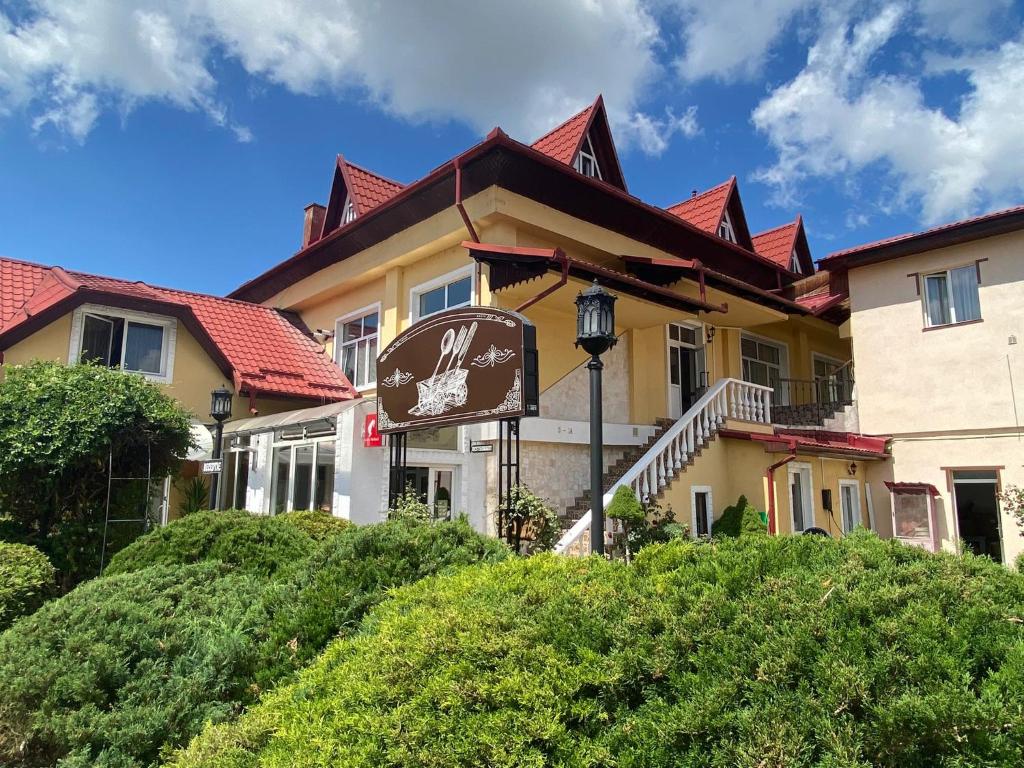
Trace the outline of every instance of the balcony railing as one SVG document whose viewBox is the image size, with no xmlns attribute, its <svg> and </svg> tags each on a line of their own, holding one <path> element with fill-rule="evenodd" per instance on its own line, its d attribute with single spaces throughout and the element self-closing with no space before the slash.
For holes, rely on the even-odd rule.
<svg viewBox="0 0 1024 768">
<path fill-rule="evenodd" d="M 854 395 L 854 382 L 852 366 L 848 363 L 831 375 L 808 380 L 785 378 L 780 380 L 774 389 L 773 400 L 773 422 L 777 424 L 796 425 L 818 425 L 853 403 Z"/>
</svg>

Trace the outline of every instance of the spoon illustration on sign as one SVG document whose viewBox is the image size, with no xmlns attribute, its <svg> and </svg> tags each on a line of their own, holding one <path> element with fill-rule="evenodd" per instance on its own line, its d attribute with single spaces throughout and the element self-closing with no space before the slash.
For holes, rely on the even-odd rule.
<svg viewBox="0 0 1024 768">
<path fill-rule="evenodd" d="M 466 403 L 468 395 L 467 379 L 468 370 L 461 367 L 479 325 L 475 320 L 469 327 L 461 326 L 457 336 L 454 329 L 448 329 L 442 338 L 439 357 L 433 373 L 428 379 L 417 382 L 418 402 L 408 413 L 416 416 L 427 415 L 434 416 L 443 414 Z M 446 357 L 447 361 L 442 372 L 438 373 Z"/>
</svg>

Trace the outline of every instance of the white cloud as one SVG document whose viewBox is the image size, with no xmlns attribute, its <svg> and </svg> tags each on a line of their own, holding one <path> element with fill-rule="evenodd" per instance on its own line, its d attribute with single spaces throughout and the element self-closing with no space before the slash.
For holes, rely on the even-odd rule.
<svg viewBox="0 0 1024 768">
<path fill-rule="evenodd" d="M 928 36 L 947 39 L 958 43 L 967 44 L 983 43 L 990 39 L 998 22 L 1012 8 L 1013 0 L 972 0 L 968 2 L 961 0 L 917 0 L 917 10 L 922 22 L 922 32 Z"/>
<path fill-rule="evenodd" d="M 753 4 L 748 0 L 669 0 L 669 4 L 679 14 L 682 24 L 681 35 L 684 51 L 675 61 L 676 70 L 684 80 L 693 81 L 708 77 L 714 77 L 726 80 L 752 77 L 759 74 L 773 45 L 795 16 L 816 7 L 820 0 L 761 0 Z"/>
<path fill-rule="evenodd" d="M 673 136 L 677 133 L 687 138 L 693 138 L 701 132 L 697 116 L 697 106 L 690 106 L 679 118 L 667 107 L 664 118 L 656 118 L 644 113 L 636 112 L 618 121 L 617 132 L 621 144 L 629 145 L 637 144 L 646 155 L 659 156 L 666 150 Z"/>
<path fill-rule="evenodd" d="M 658 26 L 639 0 L 577 0 L 555 3 L 543 0 L 482 4 L 473 0 L 448 0 L 441 3 L 340 0 L 36 0 L 18 23 L 0 13 L 0 110 L 29 112 L 37 126 L 52 125 L 82 140 L 105 108 L 126 110 L 146 99 L 204 112 L 244 140 L 253 136 L 229 117 L 215 74 L 221 56 L 234 59 L 251 75 L 303 94 L 330 93 L 365 99 L 392 114 L 409 120 L 459 120 L 483 132 L 498 123 L 518 138 L 531 140 L 603 91 L 615 125 L 638 135 L 641 149 L 664 148 L 652 135 L 687 134 L 688 122 L 648 118 L 637 111 L 645 88 L 657 73 Z M 649 120 L 652 127 L 633 130 L 636 120 Z"/>
<path fill-rule="evenodd" d="M 827 26 L 809 52 L 806 67 L 792 80 L 771 93 L 754 110 L 753 121 L 778 153 L 776 163 L 759 171 L 758 178 L 776 187 L 780 201 L 792 201 L 802 181 L 810 177 L 842 178 L 870 168 L 880 170 L 895 185 L 900 206 L 919 205 L 926 224 L 963 215 L 1019 197 L 1024 189 L 1024 156 L 1018 151 L 1024 140 L 1024 42 L 1009 41 L 996 50 L 945 64 L 964 73 L 970 86 L 955 118 L 927 105 L 919 80 L 906 76 L 871 72 L 871 61 L 893 37 L 907 17 L 904 7 L 891 5 L 853 27 L 842 21 Z"/>
</svg>

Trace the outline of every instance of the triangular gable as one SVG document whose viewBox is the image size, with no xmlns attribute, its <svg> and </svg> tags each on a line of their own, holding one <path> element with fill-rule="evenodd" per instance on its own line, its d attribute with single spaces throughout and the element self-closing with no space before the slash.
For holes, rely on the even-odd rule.
<svg viewBox="0 0 1024 768">
<path fill-rule="evenodd" d="M 400 183 L 386 178 L 348 161 L 340 153 L 337 158 L 335 171 L 322 231 L 314 240 L 317 240 L 344 224 L 346 203 L 352 204 L 352 213 L 356 217 L 364 215 L 400 192 L 405 187 Z"/>
<path fill-rule="evenodd" d="M 602 96 L 600 94 L 593 104 L 550 131 L 532 144 L 532 148 L 566 165 L 574 166 L 588 136 L 600 169 L 602 180 L 624 191 L 628 191 L 613 139 Z"/>
<path fill-rule="evenodd" d="M 790 271 L 793 253 L 796 252 L 800 268 L 799 274 L 806 276 L 814 274 L 814 267 L 802 221 L 802 216 L 798 216 L 794 221 L 757 234 L 752 238 L 755 252 Z"/>
<path fill-rule="evenodd" d="M 722 236 L 723 221 L 727 221 L 737 244 L 749 250 L 754 250 L 739 194 L 736 177 L 732 176 L 726 181 L 701 193 L 696 193 L 690 198 L 667 208 L 668 212 L 686 221 L 699 229 L 717 236 Z"/>
</svg>

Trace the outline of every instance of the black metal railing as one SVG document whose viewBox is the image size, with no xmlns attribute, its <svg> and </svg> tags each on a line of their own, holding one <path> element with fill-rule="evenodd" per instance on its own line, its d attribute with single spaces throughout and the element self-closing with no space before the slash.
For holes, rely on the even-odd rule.
<svg viewBox="0 0 1024 768">
<path fill-rule="evenodd" d="M 854 385 L 852 366 L 848 363 L 830 375 L 809 380 L 782 378 L 774 388 L 773 398 L 772 417 L 774 423 L 788 425 L 820 425 L 826 420 L 853 403 Z"/>
</svg>

